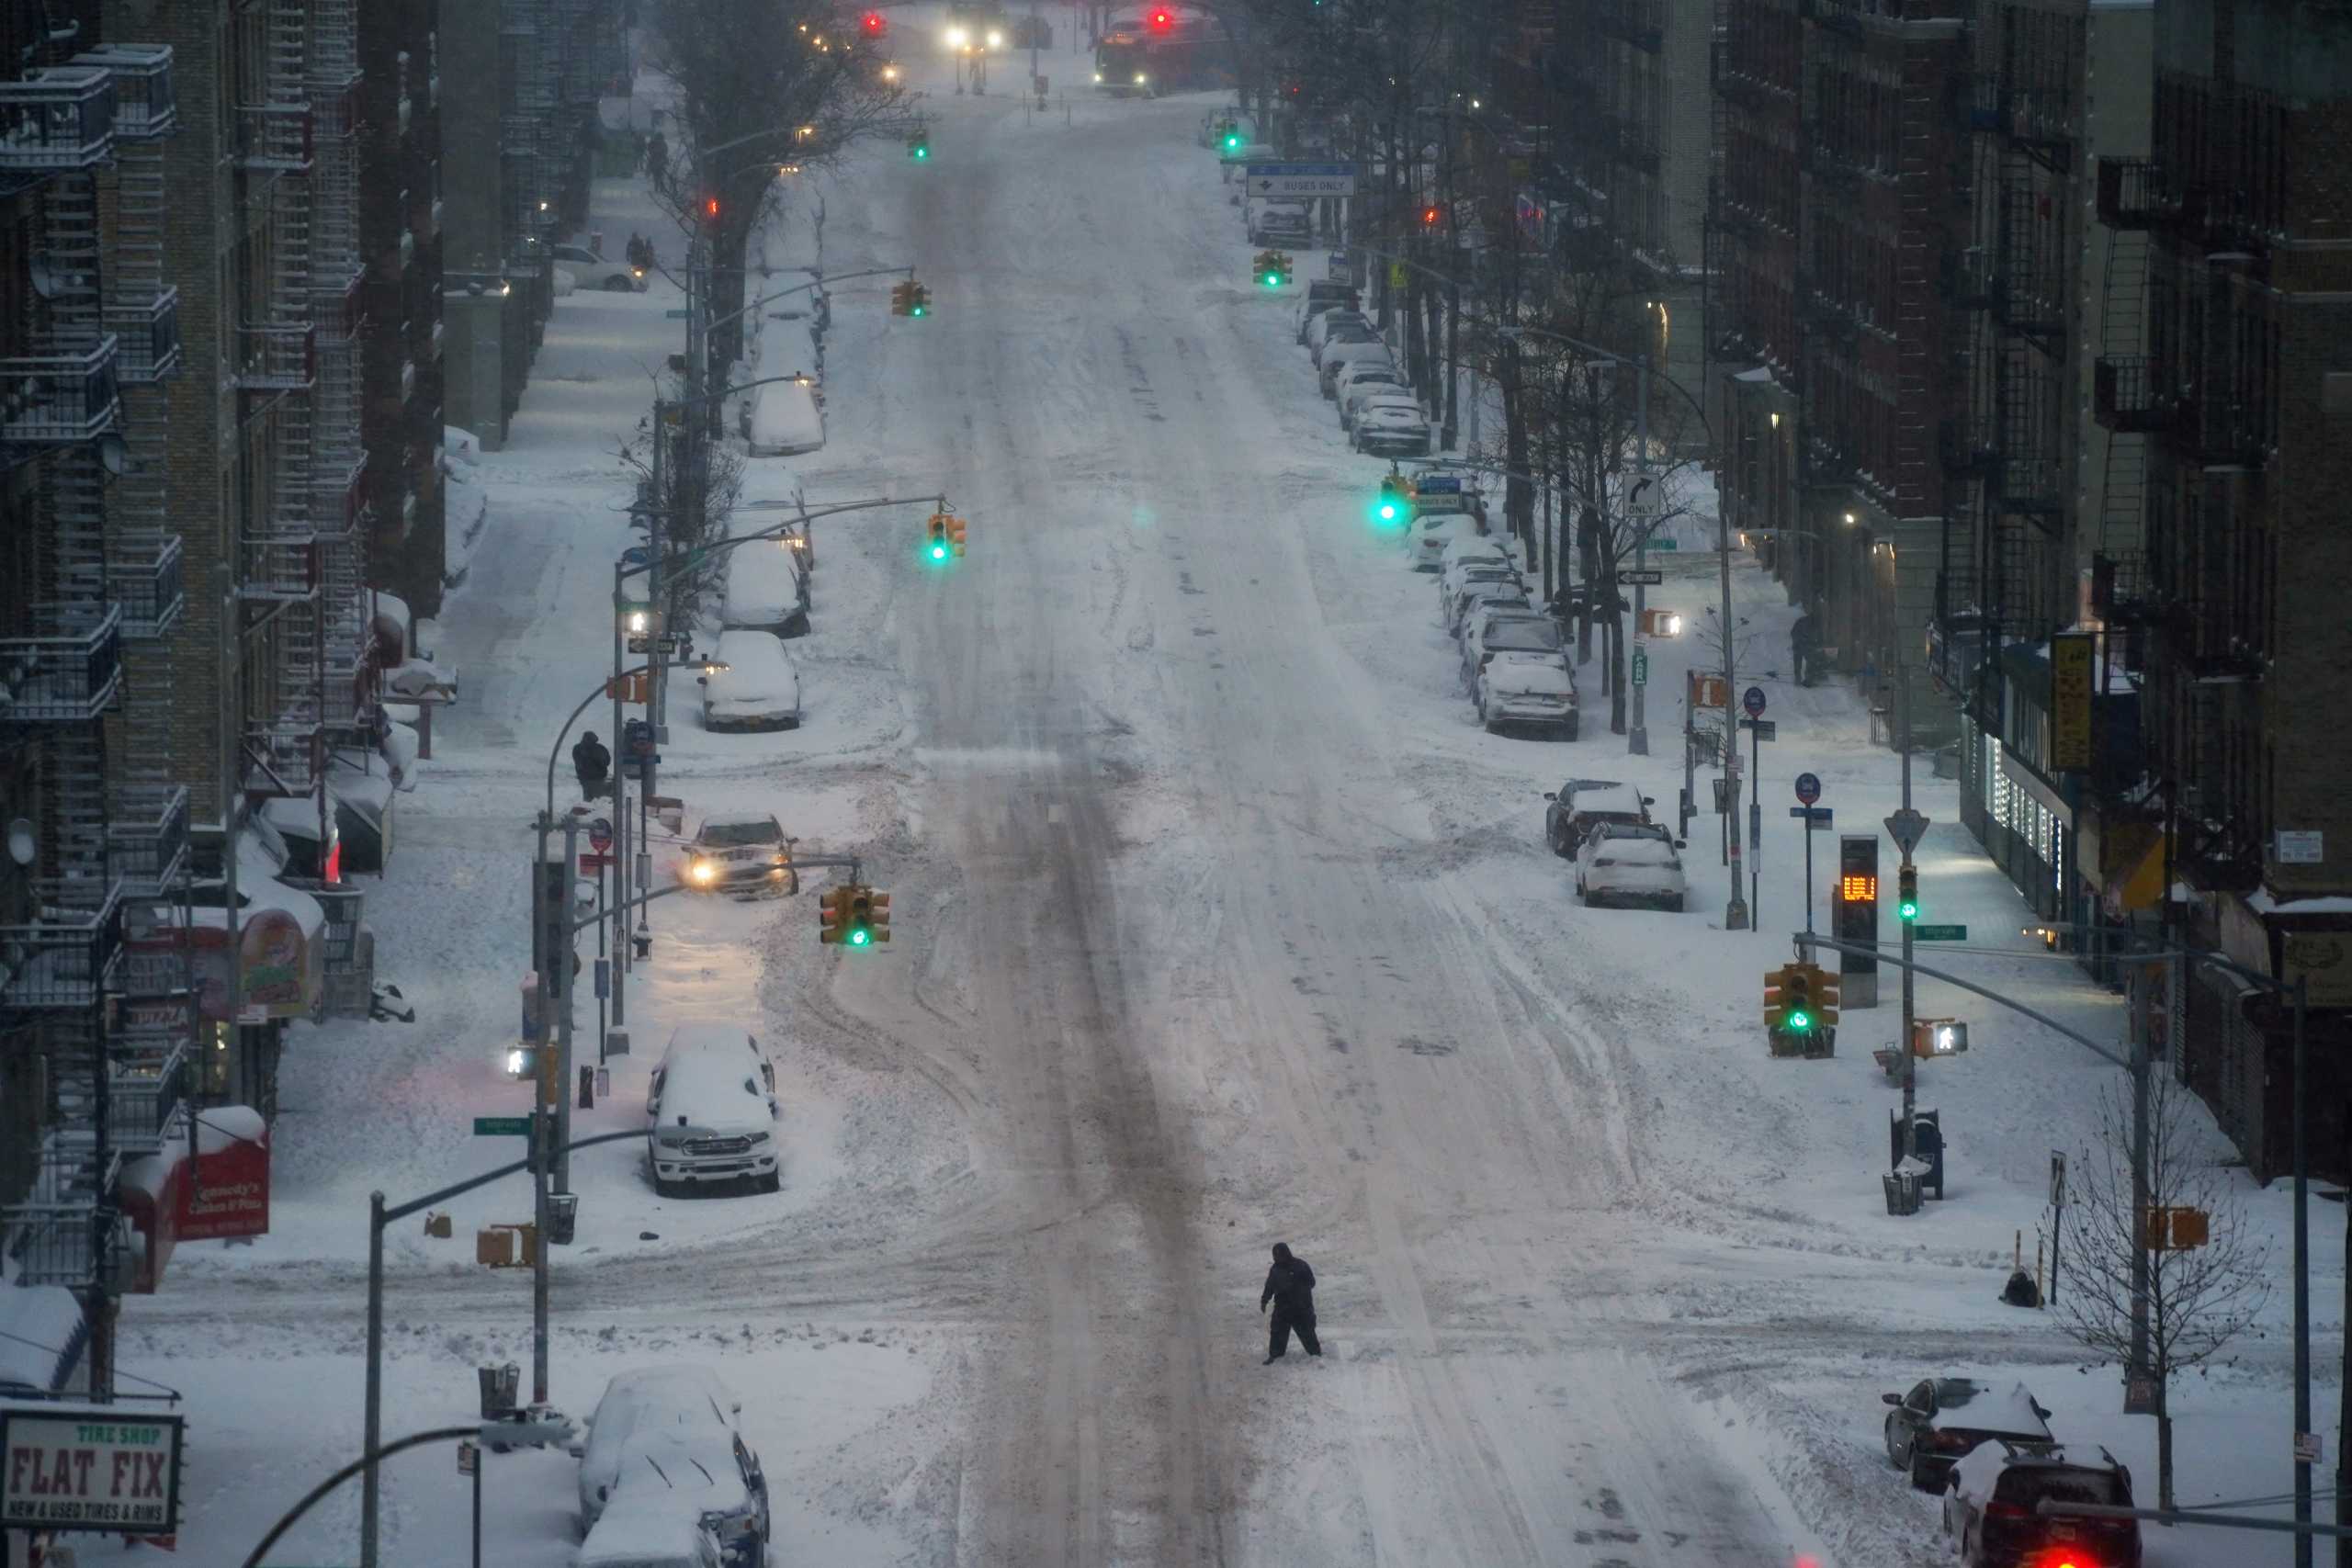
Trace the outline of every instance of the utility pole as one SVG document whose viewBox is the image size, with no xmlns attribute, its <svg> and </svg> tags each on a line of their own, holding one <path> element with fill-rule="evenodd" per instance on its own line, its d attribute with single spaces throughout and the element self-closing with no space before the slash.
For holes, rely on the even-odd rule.
<svg viewBox="0 0 2352 1568">
<path fill-rule="evenodd" d="M 2307 1139 L 2306 1134 L 2306 1029 L 2307 978 L 2299 974 L 2292 987 L 2293 1021 L 2291 1048 L 2293 1196 L 2294 1415 L 2297 1456 L 2294 1465 L 2294 1517 L 2299 1528 L 2312 1522 L 2312 1464 L 2301 1447 L 2305 1435 L 2312 1434 Z M 2312 1568 L 2312 1535 L 2300 1528 L 2296 1537 L 2295 1568 Z"/>
<path fill-rule="evenodd" d="M 1903 1065 L 1902 1097 L 1902 1138 L 1905 1156 L 1915 1154 L 1915 1118 L 1917 1055 L 1913 1041 L 1915 1026 L 1914 920 L 1899 917 L 1902 964 L 1900 1033 L 1897 1045 Z M 1900 712 L 1898 726 L 1901 786 L 1901 810 L 1907 820 L 1913 809 L 1909 687 L 1906 674 L 1898 660 L 1896 674 L 1896 693 Z M 1901 885 L 1908 886 L 1914 867 L 1911 845 L 1902 843 Z"/>
<path fill-rule="evenodd" d="M 552 1112 L 557 1141 L 554 1178 L 557 1191 L 569 1192 L 569 1146 L 571 1130 L 575 979 L 574 976 L 576 934 L 572 929 L 572 891 L 578 869 L 579 818 L 568 812 L 561 818 L 563 897 L 555 914 L 565 934 L 560 951 L 549 952 L 548 993 L 556 1010 L 553 1021 L 557 1058 Z M 543 1259 L 548 1238 L 542 1213 L 539 1245 Z"/>
<path fill-rule="evenodd" d="M 1629 518 L 1636 529 L 1636 548 L 1634 592 L 1634 647 L 1645 679 L 1633 684 L 1631 695 L 1632 708 L 1628 739 L 1628 755 L 1645 756 L 1648 752 L 1645 721 L 1646 653 L 1645 632 L 1646 550 L 1649 530 L 1637 512 Z M 1649 447 L 1649 360 L 1645 352 L 1635 356 L 1637 380 L 1636 482 L 1633 494 L 1642 498 L 1648 484 Z"/>
<path fill-rule="evenodd" d="M 1739 762 L 1732 721 L 1732 694 L 1736 690 L 1736 634 L 1731 589 L 1729 529 L 1724 508 L 1718 507 L 1718 536 L 1724 705 L 1724 740 L 1726 806 L 1725 829 L 1731 893 L 1724 918 L 1725 931 L 1744 931 L 1749 928 L 1749 908 L 1742 886 Z"/>
</svg>

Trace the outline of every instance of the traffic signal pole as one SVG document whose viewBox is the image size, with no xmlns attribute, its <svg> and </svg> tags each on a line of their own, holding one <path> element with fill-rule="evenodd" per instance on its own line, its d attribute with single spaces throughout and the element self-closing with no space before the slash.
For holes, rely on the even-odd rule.
<svg viewBox="0 0 2352 1568">
<path fill-rule="evenodd" d="M 1649 360 L 1645 352 L 1635 356 L 1637 378 L 1636 482 L 1634 492 L 1637 497 L 1649 482 Z M 1635 649 L 1646 649 L 1645 626 L 1646 555 L 1649 530 L 1637 514 L 1630 520 L 1636 528 L 1634 634 Z M 1632 685 L 1628 755 L 1645 756 L 1649 751 L 1645 722 L 1646 662 L 1645 659 L 1644 680 Z"/>
<path fill-rule="evenodd" d="M 1915 1132 L 1916 1074 L 1917 1058 L 1913 1038 L 1915 1025 L 1914 919 L 1902 917 L 1898 909 L 1901 947 L 1901 1031 L 1898 1046 L 1902 1054 L 1902 1133 L 1905 1156 L 1916 1154 Z M 1897 699 L 1901 711 L 1899 724 L 1902 810 L 1907 815 L 1912 809 L 1912 768 L 1908 679 L 1899 661 L 1897 667 Z M 1913 866 L 1911 848 L 1902 846 L 1901 884 L 1907 885 Z M 2144 1073 L 2136 1077 L 2144 1084 Z"/>
</svg>

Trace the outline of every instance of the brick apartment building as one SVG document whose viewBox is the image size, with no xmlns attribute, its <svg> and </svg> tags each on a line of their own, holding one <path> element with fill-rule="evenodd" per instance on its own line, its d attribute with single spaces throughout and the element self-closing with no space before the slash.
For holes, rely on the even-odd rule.
<svg viewBox="0 0 2352 1568">
<path fill-rule="evenodd" d="M 1915 739 L 1930 742 L 1952 732 L 1951 707 L 1937 699 L 1922 659 L 1950 508 L 1943 462 L 1965 386 L 1941 281 L 1967 238 L 1967 145 L 1955 97 L 1970 60 L 1961 0 L 1723 0 L 1713 66 L 1715 121 L 1707 321 L 1710 393 L 1728 521 L 1759 546 L 1797 602 L 1814 615 L 1833 668 L 1891 693 L 1899 666 L 1906 676 Z"/>
<path fill-rule="evenodd" d="M 2157 0 L 2150 154 L 2101 163 L 2098 213 L 2113 229 L 2144 235 L 2145 337 L 2136 351 L 2102 355 L 2096 367 L 2094 412 L 2107 431 L 2144 446 L 2144 515 L 2137 542 L 2098 552 L 2094 604 L 2120 665 L 2140 682 L 2147 780 L 2101 807 L 2119 819 L 2134 807 L 2152 823 L 2173 934 L 2281 981 L 2305 980 L 2313 1013 L 2306 1109 L 2315 1172 L 2347 1177 L 2346 1045 L 2352 1044 L 2352 802 L 2333 717 L 2352 695 L 2352 618 L 2343 608 L 2352 546 L 2341 499 L 2352 486 L 2352 195 L 2341 175 L 2352 137 L 2352 82 L 2330 65 L 2352 48 L 2352 18 L 2270 0 L 2210 7 Z M 2176 1065 L 2264 1178 L 2285 1168 L 2293 1115 L 2288 1019 L 2273 998 L 2208 968 L 2171 1005 Z"/>
<path fill-rule="evenodd" d="M 367 270 L 362 351 L 362 438 L 367 453 L 368 558 L 371 583 L 401 598 L 417 616 L 438 615 L 446 564 L 445 501 L 439 462 L 442 436 L 441 194 L 440 70 L 437 49 L 439 0 L 371 0 L 359 14 L 360 245 Z"/>
</svg>

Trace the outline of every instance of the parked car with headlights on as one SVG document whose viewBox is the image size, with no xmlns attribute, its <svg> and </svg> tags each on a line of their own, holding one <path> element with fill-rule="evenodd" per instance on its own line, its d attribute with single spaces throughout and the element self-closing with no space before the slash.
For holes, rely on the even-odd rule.
<svg viewBox="0 0 2352 1568">
<path fill-rule="evenodd" d="M 720 813 L 706 817 L 686 844 L 675 868 L 680 880 L 696 890 L 741 892 L 797 892 L 797 880 L 791 866 L 791 840 L 772 813 Z"/>
<path fill-rule="evenodd" d="M 648 270 L 641 266 L 607 261 L 587 247 L 568 243 L 550 246 L 549 254 L 554 264 L 571 274 L 577 288 L 615 292 L 644 291 L 648 286 Z"/>
</svg>

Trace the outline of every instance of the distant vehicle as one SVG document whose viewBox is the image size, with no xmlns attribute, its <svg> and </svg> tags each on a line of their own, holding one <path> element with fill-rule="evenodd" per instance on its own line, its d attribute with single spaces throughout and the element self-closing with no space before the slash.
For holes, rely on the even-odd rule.
<svg viewBox="0 0 2352 1568">
<path fill-rule="evenodd" d="M 722 625 L 729 630 L 753 629 L 789 638 L 807 635 L 810 628 L 805 584 L 809 551 L 797 535 L 792 540 L 742 545 L 729 551 L 727 585 L 722 606 Z"/>
<path fill-rule="evenodd" d="M 1402 370 L 1393 366 L 1365 365 L 1352 367 L 1336 381 L 1335 395 L 1341 429 L 1351 429 L 1353 418 L 1364 404 L 1379 399 L 1414 400 Z"/>
<path fill-rule="evenodd" d="M 1457 514 L 1423 513 L 1417 507 L 1408 546 L 1413 566 L 1419 571 L 1441 570 L 1445 551 L 1456 538 L 1478 538 L 1470 518 Z"/>
<path fill-rule="evenodd" d="M 549 253 L 555 264 L 572 274 L 576 287 L 614 292 L 644 291 L 648 286 L 648 269 L 621 263 L 609 262 L 586 247 L 570 243 L 551 245 Z"/>
<path fill-rule="evenodd" d="M 741 404 L 741 429 L 753 458 L 808 453 L 822 447 L 825 440 L 822 417 L 818 408 L 813 378 L 773 383 L 759 388 Z"/>
<path fill-rule="evenodd" d="M 1646 807 L 1655 801 L 1640 794 L 1634 786 L 1614 781 L 1570 779 L 1556 792 L 1546 792 L 1546 840 L 1555 854 L 1565 859 L 1574 855 L 1591 829 L 1600 823 L 1646 824 L 1649 820 Z"/>
<path fill-rule="evenodd" d="M 2128 1507 L 2133 1506 L 2131 1475 L 2104 1448 L 2095 1449 L 2096 1460 L 2079 1450 L 2050 1444 L 2025 1444 L 1996 1437 L 1958 1459 L 1949 1470 L 1942 1506 L 1943 1528 L 1966 1568 L 2034 1568 L 2066 1562 L 2068 1553 L 2078 1553 L 2086 1568 L 2141 1568 L 2143 1549 L 2137 1520 L 2041 1516 L 2037 1508 L 2044 1500 Z"/>
<path fill-rule="evenodd" d="M 697 890 L 763 891 L 772 886 L 790 891 L 795 879 L 789 864 L 789 842 L 778 820 L 770 813 L 714 813 L 701 822 L 676 865 L 679 879 Z"/>
<path fill-rule="evenodd" d="M 1249 238 L 1252 243 L 1305 245 L 1311 242 L 1313 233 L 1311 216 L 1305 203 L 1267 201 L 1255 204 L 1249 223 Z"/>
<path fill-rule="evenodd" d="M 1679 913 L 1684 908 L 1686 892 L 1683 870 L 1677 851 L 1681 845 L 1662 828 L 1609 823 L 1595 826 L 1578 852 L 1576 889 L 1587 907 L 1649 907 Z"/>
<path fill-rule="evenodd" d="M 802 718 L 800 680 L 796 667 L 775 634 L 763 630 L 724 630 L 698 681 L 703 689 L 703 719 L 707 732 L 797 729 Z"/>
<path fill-rule="evenodd" d="M 2047 1423 L 2047 1413 L 2019 1382 L 2002 1393 L 1967 1378 L 1941 1378 L 1920 1381 L 1906 1393 L 1883 1393 L 1881 1400 L 1890 1407 L 1883 1424 L 1888 1462 L 1908 1471 L 1913 1486 L 1923 1491 L 1939 1492 L 1953 1462 L 1993 1437 L 2044 1444 L 2054 1440 Z"/>
<path fill-rule="evenodd" d="M 657 1195 L 667 1197 L 683 1188 L 750 1179 L 764 1193 L 780 1190 L 781 1178 L 773 1124 L 782 1114 L 773 1091 L 773 1072 L 745 1033 L 730 1025 L 681 1027 L 655 1074 L 649 1110 L 648 1160 Z"/>
<path fill-rule="evenodd" d="M 1331 399 L 1338 373 L 1347 365 L 1369 362 L 1394 364 L 1393 355 L 1386 344 L 1374 335 L 1368 341 L 1333 341 L 1328 337 L 1317 358 L 1321 393 L 1327 399 Z"/>
<path fill-rule="evenodd" d="M 1360 314 L 1360 293 L 1344 280 L 1326 279 L 1311 280 L 1307 285 L 1307 293 L 1298 309 L 1296 325 L 1296 342 L 1306 344 L 1308 325 L 1316 317 L 1336 310 Z"/>
<path fill-rule="evenodd" d="M 1460 636 L 1464 619 L 1482 601 L 1498 597 L 1526 598 L 1526 583 L 1514 566 L 1508 563 L 1478 563 L 1458 574 L 1441 602 L 1442 623 L 1450 636 Z"/>
<path fill-rule="evenodd" d="M 1470 634 L 1484 616 L 1507 614 L 1532 616 L 1542 615 L 1531 601 L 1529 587 L 1514 576 L 1499 580 L 1487 579 L 1469 582 L 1456 597 L 1450 631 L 1458 640 Z"/>
<path fill-rule="evenodd" d="M 1475 691 L 1479 676 L 1489 661 L 1506 653 L 1521 656 L 1539 655 L 1565 660 L 1565 640 L 1556 623 L 1541 610 L 1496 607 L 1482 608 L 1467 619 L 1461 637 L 1464 683 Z"/>
<path fill-rule="evenodd" d="M 1335 329 L 1350 325 L 1370 333 L 1374 330 L 1373 321 L 1359 309 L 1335 305 L 1324 310 L 1307 312 L 1301 323 L 1301 341 L 1308 350 L 1311 360 L 1318 355 L 1326 337 Z"/>
<path fill-rule="evenodd" d="M 1395 400 L 1380 400 L 1370 402 L 1359 410 L 1350 428 L 1351 443 L 1357 451 L 1375 456 L 1393 457 L 1421 457 L 1430 455 L 1435 443 L 1433 425 L 1417 404 Z"/>
<path fill-rule="evenodd" d="M 645 1445 L 666 1438 L 708 1471 L 707 1484 L 693 1498 L 701 1507 L 683 1507 L 666 1495 L 659 1506 L 630 1506 L 631 1519 L 655 1514 L 707 1528 L 714 1538 L 712 1563 L 756 1565 L 771 1530 L 767 1487 L 758 1457 L 742 1441 L 735 1422 L 741 1406 L 715 1371 L 697 1364 L 673 1364 L 632 1370 L 614 1376 L 587 1424 L 585 1439 L 580 1447 L 579 1494 L 583 1522 L 593 1538 L 615 1500 L 640 1490 Z M 677 1534 L 619 1529 L 608 1532 L 603 1562 L 617 1568 L 630 1562 L 619 1545 L 620 1538 L 649 1538 L 654 1546 L 676 1551 Z M 669 1558 L 649 1557 L 668 1568 Z M 700 1560 L 689 1554 L 682 1560 L 700 1565 Z M 653 1501 L 639 1495 L 639 1506 Z"/>
<path fill-rule="evenodd" d="M 1484 728 L 1491 733 L 1518 728 L 1551 733 L 1566 741 L 1577 739 L 1579 718 L 1575 682 L 1564 660 L 1555 657 L 1519 654 L 1498 657 L 1480 671 L 1476 692 L 1476 710 Z"/>
<path fill-rule="evenodd" d="M 1180 17 L 1165 34 L 1148 31 L 1138 18 L 1114 22 L 1099 39 L 1095 49 L 1094 84 L 1099 90 L 1114 96 L 1156 96 L 1167 93 L 1232 85 L 1233 77 L 1224 42 L 1198 18 Z"/>
<path fill-rule="evenodd" d="M 1324 371 L 1326 356 L 1343 346 L 1369 344 L 1380 345 L 1385 352 L 1386 345 L 1377 328 L 1366 320 L 1340 316 L 1335 312 L 1327 315 L 1320 333 L 1310 333 L 1309 347 L 1310 361 L 1319 373 Z"/>
</svg>

